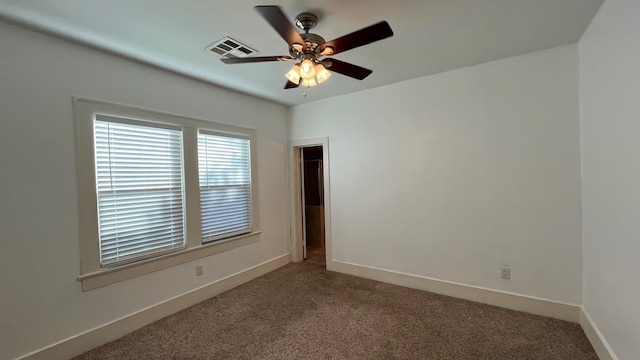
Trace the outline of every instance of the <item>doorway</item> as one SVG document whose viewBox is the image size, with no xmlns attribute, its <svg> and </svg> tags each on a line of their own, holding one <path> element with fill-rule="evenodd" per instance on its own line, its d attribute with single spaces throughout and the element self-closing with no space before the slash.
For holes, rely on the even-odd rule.
<svg viewBox="0 0 640 360">
<path fill-rule="evenodd" d="M 301 151 L 302 206 L 303 228 L 303 257 L 305 261 L 326 266 L 325 228 L 324 213 L 323 162 L 323 150 L 322 146 L 314 146 L 312 147 L 304 147 Z"/>
<path fill-rule="evenodd" d="M 291 241 L 290 249 L 292 262 L 306 261 L 323 265 L 329 270 L 333 270 L 331 236 L 329 157 L 328 138 L 315 138 L 303 140 L 294 140 L 289 142 L 290 172 L 290 207 Z"/>
</svg>

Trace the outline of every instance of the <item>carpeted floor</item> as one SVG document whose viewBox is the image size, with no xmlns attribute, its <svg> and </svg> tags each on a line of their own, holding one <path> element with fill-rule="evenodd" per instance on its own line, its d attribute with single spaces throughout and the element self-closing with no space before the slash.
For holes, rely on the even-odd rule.
<svg viewBox="0 0 640 360">
<path fill-rule="evenodd" d="M 569 360 L 598 359 L 579 325 L 547 318 L 326 271 L 320 266 L 304 262 L 289 265 L 218 296 L 161 320 L 75 358 L 79 360 L 98 359 L 444 359 L 565 359 Z"/>
</svg>

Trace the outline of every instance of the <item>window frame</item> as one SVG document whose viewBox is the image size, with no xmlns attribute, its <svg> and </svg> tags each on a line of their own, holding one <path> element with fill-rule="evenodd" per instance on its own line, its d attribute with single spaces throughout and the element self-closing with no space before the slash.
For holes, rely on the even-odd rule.
<svg viewBox="0 0 640 360">
<path fill-rule="evenodd" d="M 78 278 L 82 283 L 83 292 L 149 273 L 157 271 L 259 241 L 260 228 L 258 208 L 257 130 L 209 121 L 202 120 L 140 108 L 74 97 L 72 100 L 75 126 L 77 201 L 80 250 L 80 274 Z M 94 120 L 96 114 L 129 120 L 133 122 L 181 127 L 183 135 L 183 155 L 185 238 L 185 249 L 113 267 L 102 267 L 100 263 L 94 137 Z M 211 242 L 202 243 L 201 233 L 200 192 L 198 174 L 198 149 L 197 136 L 200 129 L 232 137 L 244 137 L 250 140 L 250 163 L 252 232 Z"/>
</svg>

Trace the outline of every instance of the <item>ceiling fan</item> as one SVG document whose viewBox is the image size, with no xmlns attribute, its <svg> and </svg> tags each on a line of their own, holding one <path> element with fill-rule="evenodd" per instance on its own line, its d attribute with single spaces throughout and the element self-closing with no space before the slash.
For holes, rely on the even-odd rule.
<svg viewBox="0 0 640 360">
<path fill-rule="evenodd" d="M 255 10 L 273 27 L 288 44 L 290 56 L 272 56 L 237 58 L 222 58 L 221 61 L 228 64 L 280 61 L 296 61 L 296 63 L 285 76 L 288 80 L 284 89 L 296 88 L 300 85 L 311 87 L 323 82 L 331 76 L 330 70 L 356 79 L 362 80 L 372 73 L 372 70 L 331 58 L 326 57 L 393 36 L 393 32 L 388 23 L 383 21 L 348 34 L 330 41 L 326 41 L 321 36 L 308 32 L 317 25 L 318 19 L 313 13 L 301 13 L 296 18 L 294 25 L 305 32 L 300 33 L 289 21 L 279 6 L 254 6 Z"/>
</svg>

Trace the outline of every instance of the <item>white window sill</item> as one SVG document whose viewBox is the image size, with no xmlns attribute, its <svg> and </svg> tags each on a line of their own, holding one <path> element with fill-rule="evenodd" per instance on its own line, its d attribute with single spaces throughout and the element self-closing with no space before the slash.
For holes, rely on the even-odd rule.
<svg viewBox="0 0 640 360">
<path fill-rule="evenodd" d="M 83 292 L 112 284 L 139 276 L 175 266 L 184 263 L 226 251 L 253 243 L 258 242 L 260 237 L 260 231 L 238 236 L 228 239 L 218 241 L 200 246 L 129 264 L 124 265 L 114 268 L 105 268 L 98 271 L 85 274 L 79 276 L 78 280 L 82 282 L 82 288 Z"/>
</svg>

